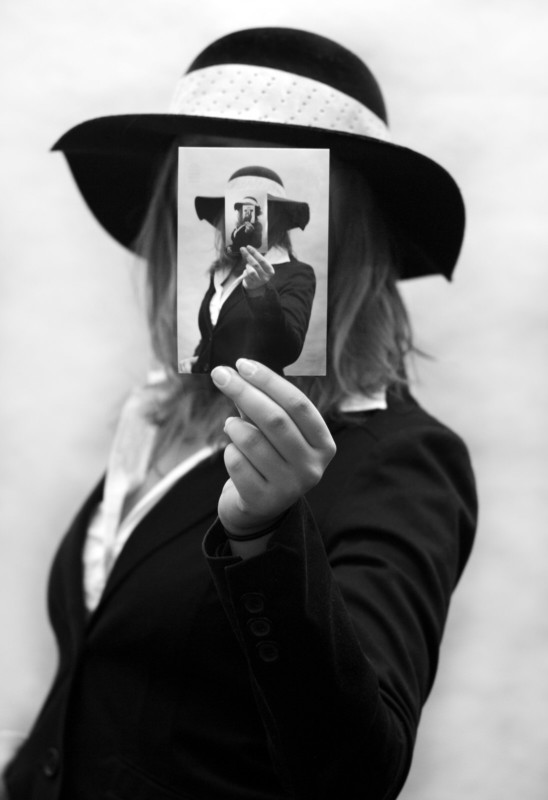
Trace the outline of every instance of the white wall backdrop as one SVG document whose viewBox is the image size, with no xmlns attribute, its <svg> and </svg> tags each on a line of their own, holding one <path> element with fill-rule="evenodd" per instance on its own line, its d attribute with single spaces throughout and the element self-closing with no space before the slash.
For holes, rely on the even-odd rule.
<svg viewBox="0 0 548 800">
<path fill-rule="evenodd" d="M 257 25 L 303 27 L 336 39 L 363 57 L 380 80 L 387 100 L 394 139 L 436 158 L 452 172 L 463 189 L 469 212 L 466 242 L 453 285 L 436 278 L 419 280 L 403 289 L 414 318 L 418 343 L 436 358 L 417 364 L 416 394 L 427 407 L 459 431 L 469 443 L 476 467 L 482 504 L 481 526 L 471 563 L 455 595 L 435 689 L 426 707 L 412 773 L 402 796 L 407 800 L 501 800 L 518 797 L 544 800 L 548 778 L 548 560 L 546 466 L 548 443 L 547 407 L 548 189 L 548 5 L 542 0 L 340 0 L 337 4 L 283 0 L 253 5 L 204 0 L 200 4 L 170 0 L 4 0 L 0 6 L 0 176 L 1 471 L 0 476 L 0 726 L 26 730 L 45 694 L 56 659 L 45 613 L 46 578 L 53 552 L 70 518 L 102 470 L 117 409 L 128 386 L 141 375 L 147 360 L 147 342 L 132 258 L 104 234 L 80 200 L 61 155 L 46 152 L 59 135 L 78 121 L 108 113 L 165 111 L 177 77 L 201 48 L 225 32 Z"/>
</svg>

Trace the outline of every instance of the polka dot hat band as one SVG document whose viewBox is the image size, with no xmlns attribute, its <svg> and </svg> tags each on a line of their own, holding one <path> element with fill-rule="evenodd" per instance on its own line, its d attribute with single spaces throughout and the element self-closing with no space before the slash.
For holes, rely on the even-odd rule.
<svg viewBox="0 0 548 800">
<path fill-rule="evenodd" d="M 271 68 L 241 64 L 226 64 L 199 69 L 182 76 L 178 83 L 169 109 L 170 113 L 229 119 L 239 119 L 258 122 L 274 122 L 301 125 L 368 136 L 385 141 L 390 139 L 388 128 L 380 118 L 358 101 L 335 88 L 306 77 Z"/>
<path fill-rule="evenodd" d="M 337 42 L 310 32 L 290 28 L 268 27 L 235 31 L 215 40 L 197 55 L 178 82 L 169 113 L 129 113 L 86 120 L 71 128 L 52 147 L 64 153 L 82 195 L 102 226 L 121 244 L 139 253 L 140 234 L 159 175 L 177 146 L 219 146 L 218 142 L 265 142 L 269 146 L 330 149 L 331 155 L 363 174 L 386 218 L 392 222 L 400 260 L 399 274 L 402 279 L 437 273 L 451 279 L 463 238 L 465 217 L 463 200 L 458 187 L 449 173 L 433 160 L 392 140 L 387 131 L 388 117 L 380 86 L 362 59 Z"/>
</svg>

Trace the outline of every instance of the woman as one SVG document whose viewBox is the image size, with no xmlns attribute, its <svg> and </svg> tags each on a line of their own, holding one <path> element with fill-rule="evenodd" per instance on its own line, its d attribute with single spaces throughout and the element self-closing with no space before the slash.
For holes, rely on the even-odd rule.
<svg viewBox="0 0 548 800">
<path fill-rule="evenodd" d="M 210 284 L 201 304 L 198 317 L 201 339 L 193 357 L 181 361 L 180 372 L 208 373 L 218 365 L 234 366 L 239 357 L 254 358 L 282 375 L 284 368 L 297 360 L 302 352 L 309 324 L 316 284 L 313 268 L 299 261 L 294 255 L 288 230 L 298 227 L 304 230 L 309 220 L 309 204 L 288 199 L 281 178 L 273 170 L 259 166 L 239 168 L 229 179 L 225 197 L 196 197 L 195 202 L 198 218 L 207 220 L 216 228 L 220 242 L 218 257 L 211 270 Z M 239 215 L 238 225 L 232 234 L 232 244 L 227 247 L 222 232 L 226 229 L 224 203 L 242 186 L 264 195 L 268 210 L 266 241 L 266 254 L 259 252 L 262 245 L 262 226 L 257 219 L 262 214 L 256 198 L 248 197 L 233 204 Z M 246 223 L 241 211 L 242 207 L 253 212 L 254 225 L 248 240 L 244 235 Z M 238 242 L 238 249 L 234 252 L 234 242 Z"/>
<path fill-rule="evenodd" d="M 452 272 L 462 237 L 462 204 L 454 181 L 433 162 L 387 141 L 384 106 L 376 81 L 358 58 L 331 41 L 296 30 L 262 29 L 231 34 L 210 46 L 193 63 L 176 92 L 179 114 L 91 121 L 68 133 L 60 143 L 94 212 L 110 232 L 148 258 L 151 327 L 154 350 L 168 375 L 129 399 L 105 477 L 84 504 L 57 552 L 50 583 L 50 614 L 61 652 L 58 676 L 33 729 L 5 773 L 10 800 L 118 798 L 396 798 L 408 772 L 421 709 L 431 687 L 450 597 L 470 553 L 476 516 L 474 483 L 466 449 L 457 436 L 421 409 L 409 394 L 403 362 L 411 346 L 408 320 L 395 285 L 396 277 Z M 328 376 L 291 383 L 259 363 L 243 359 L 203 376 L 177 375 L 175 345 L 175 224 L 167 172 L 159 175 L 158 148 L 164 161 L 175 136 L 189 145 L 256 143 L 332 148 Z M 149 144 L 148 169 L 158 177 L 152 199 L 138 167 Z M 255 105 L 255 118 L 239 119 L 238 96 Z M 108 189 L 113 163 L 128 176 Z M 291 97 L 292 109 L 280 111 L 280 99 Z M 122 213 L 122 192 L 135 214 Z"/>
</svg>

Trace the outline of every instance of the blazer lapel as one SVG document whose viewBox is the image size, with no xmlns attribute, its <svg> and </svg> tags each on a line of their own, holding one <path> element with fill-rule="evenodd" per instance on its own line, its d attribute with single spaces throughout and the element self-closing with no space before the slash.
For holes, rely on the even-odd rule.
<svg viewBox="0 0 548 800">
<path fill-rule="evenodd" d="M 181 535 L 204 520 L 215 518 L 218 500 L 223 486 L 228 477 L 224 463 L 222 452 L 218 452 L 182 477 L 150 511 L 137 526 L 128 539 L 114 565 L 99 604 L 91 619 L 93 619 L 121 586 L 127 577 L 153 552 L 175 537 Z"/>
<path fill-rule="evenodd" d="M 84 598 L 82 553 L 87 532 L 92 513 L 100 501 L 103 494 L 104 478 L 102 478 L 93 490 L 74 519 L 60 545 L 52 570 L 52 578 L 56 583 L 60 582 L 65 599 L 63 605 L 70 630 L 71 636 L 76 643 L 80 641 L 85 626 L 87 613 Z"/>
<path fill-rule="evenodd" d="M 213 328 L 209 311 L 209 306 L 212 298 L 215 292 L 213 278 L 211 278 L 209 286 L 200 308 L 199 316 L 201 316 L 201 321 L 205 326 L 209 334 L 212 332 Z"/>
<path fill-rule="evenodd" d="M 218 325 L 220 320 L 232 309 L 239 303 L 244 301 L 243 288 L 241 284 L 234 289 L 221 306 L 219 314 L 219 318 L 216 325 Z"/>
</svg>

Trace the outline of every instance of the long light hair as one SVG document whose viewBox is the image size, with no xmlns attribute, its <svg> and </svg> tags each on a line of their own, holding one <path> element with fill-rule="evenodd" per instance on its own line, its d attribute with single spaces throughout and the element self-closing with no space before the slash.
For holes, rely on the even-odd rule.
<svg viewBox="0 0 548 800">
<path fill-rule="evenodd" d="M 399 274 L 398 240 L 391 231 L 363 174 L 349 165 L 332 158 L 330 193 L 327 363 L 327 377 L 303 377 L 295 379 L 295 383 L 305 392 L 325 416 L 340 416 L 339 406 L 344 398 L 354 394 L 370 396 L 387 389 L 398 392 L 407 384 L 406 359 L 410 353 L 415 352 L 409 318 L 397 286 Z"/>
<path fill-rule="evenodd" d="M 398 274 L 397 245 L 363 176 L 353 167 L 336 162 L 332 157 L 330 201 L 327 356 L 327 376 L 291 378 L 310 398 L 326 417 L 339 415 L 340 400 L 352 394 L 372 395 L 383 389 L 396 390 L 406 384 L 405 359 L 413 349 L 409 320 L 396 285 Z M 166 382 L 151 411 L 151 416 L 159 426 L 164 444 L 174 436 L 189 439 L 199 436 L 210 442 L 221 439 L 224 420 L 234 409 L 207 375 L 180 375 L 177 370 L 176 293 L 177 188 L 176 146 L 170 152 L 159 173 L 154 193 L 135 250 L 147 262 L 146 283 L 147 311 L 153 354 L 166 371 Z"/>
</svg>

